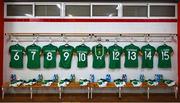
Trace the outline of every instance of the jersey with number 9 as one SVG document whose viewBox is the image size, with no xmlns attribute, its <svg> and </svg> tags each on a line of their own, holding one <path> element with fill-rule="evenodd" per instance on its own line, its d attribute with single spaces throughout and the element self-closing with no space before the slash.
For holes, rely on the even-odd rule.
<svg viewBox="0 0 180 103">
<path fill-rule="evenodd" d="M 74 47 L 71 46 L 67 44 L 63 45 L 59 47 L 60 59 L 59 67 L 65 68 L 66 69 L 70 69 L 71 67 L 71 63 L 73 55 Z"/>
<path fill-rule="evenodd" d="M 142 56 L 142 68 L 153 68 L 153 61 L 155 52 L 155 48 L 149 44 L 146 45 L 141 48 Z"/>
<path fill-rule="evenodd" d="M 87 67 L 88 61 L 88 55 L 90 52 L 90 48 L 84 44 L 80 45 L 75 48 L 76 55 L 77 53 L 78 61 L 77 65 L 79 68 L 83 68 Z"/>
<path fill-rule="evenodd" d="M 138 66 L 138 55 L 140 50 L 141 49 L 133 44 L 131 44 L 124 47 L 125 58 L 125 62 L 124 66 L 130 68 L 137 68 Z"/>
<path fill-rule="evenodd" d="M 122 47 L 121 47 L 116 44 L 113 45 L 108 48 L 109 56 L 109 68 L 111 69 L 120 68 L 121 66 L 121 55 L 123 51 Z"/>
<path fill-rule="evenodd" d="M 56 66 L 56 56 L 58 48 L 55 46 L 51 44 L 49 44 L 47 45 L 42 48 L 42 52 L 44 55 L 44 68 L 55 68 Z"/>
<path fill-rule="evenodd" d="M 22 45 L 17 44 L 15 45 L 10 46 L 9 51 L 9 52 L 11 56 L 10 62 L 9 66 L 12 68 L 20 68 L 18 69 L 23 68 L 23 54 L 25 51 L 24 47 L 20 46 Z"/>
<path fill-rule="evenodd" d="M 171 68 L 171 54 L 173 51 L 172 47 L 169 46 L 165 44 L 163 45 L 162 45 L 157 48 L 158 58 L 158 67 L 161 68 Z"/>
<path fill-rule="evenodd" d="M 32 69 L 36 69 L 40 68 L 40 59 L 41 47 L 35 44 L 33 44 L 28 46 L 27 46 L 26 50 L 27 58 L 28 59 L 27 62 L 27 68 Z"/>
</svg>

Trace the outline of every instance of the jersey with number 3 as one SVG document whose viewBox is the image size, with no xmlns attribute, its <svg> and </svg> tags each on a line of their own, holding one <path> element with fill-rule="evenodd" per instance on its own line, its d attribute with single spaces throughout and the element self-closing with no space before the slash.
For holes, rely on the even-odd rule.
<svg viewBox="0 0 180 103">
<path fill-rule="evenodd" d="M 67 69 L 71 68 L 71 63 L 73 55 L 74 47 L 71 46 L 67 44 L 65 45 L 63 45 L 59 47 L 60 59 L 59 67 L 61 67 Z"/>
<path fill-rule="evenodd" d="M 171 54 L 173 51 L 172 47 L 169 46 L 165 44 L 163 45 L 162 45 L 157 48 L 158 58 L 159 58 L 158 61 L 158 67 L 161 68 L 171 68 Z"/>
<path fill-rule="evenodd" d="M 44 68 L 55 68 L 56 66 L 56 56 L 58 48 L 55 46 L 51 44 L 49 44 L 47 45 L 42 48 L 42 52 L 44 55 Z"/>
<path fill-rule="evenodd" d="M 90 48 L 84 44 L 80 45 L 75 48 L 76 55 L 77 53 L 78 60 L 77 67 L 82 68 L 83 68 L 87 67 L 88 61 L 88 55 L 90 52 Z"/>
<path fill-rule="evenodd" d="M 17 44 L 15 45 L 10 46 L 9 51 L 11 57 L 10 61 L 10 65 L 9 63 L 10 67 L 15 68 L 23 68 L 23 54 L 25 51 L 24 47 L 20 46 L 22 45 Z"/>
<path fill-rule="evenodd" d="M 27 46 L 26 50 L 27 58 L 28 58 L 27 63 L 27 68 L 32 69 L 36 69 L 40 68 L 40 59 L 41 47 L 35 44 L 31 44 L 33 45 Z"/>
<path fill-rule="evenodd" d="M 138 55 L 140 50 L 141 49 L 133 44 L 131 44 L 129 45 L 124 47 L 125 58 L 125 62 L 124 66 L 130 68 L 137 68 L 138 66 Z"/>
<path fill-rule="evenodd" d="M 108 48 L 109 56 L 109 68 L 113 69 L 118 68 L 122 67 L 121 66 L 121 55 L 123 51 L 122 47 L 121 47 L 116 44 L 113 45 Z"/>
<path fill-rule="evenodd" d="M 153 61 L 155 52 L 155 48 L 149 44 L 146 45 L 141 48 L 142 56 L 142 68 L 153 68 Z"/>
</svg>

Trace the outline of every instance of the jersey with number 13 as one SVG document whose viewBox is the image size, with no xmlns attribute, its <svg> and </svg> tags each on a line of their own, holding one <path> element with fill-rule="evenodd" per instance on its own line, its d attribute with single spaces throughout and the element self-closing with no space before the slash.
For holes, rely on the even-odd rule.
<svg viewBox="0 0 180 103">
<path fill-rule="evenodd" d="M 26 51 L 27 57 L 28 59 L 27 64 L 27 68 L 31 69 L 35 69 L 40 68 L 40 61 L 41 47 L 35 44 L 31 44 L 33 45 L 27 46 Z"/>
<path fill-rule="evenodd" d="M 141 49 L 133 44 L 131 44 L 129 45 L 124 47 L 125 59 L 125 65 L 123 66 L 127 67 L 132 68 L 137 68 L 138 66 L 138 55 L 140 50 Z"/>
<path fill-rule="evenodd" d="M 71 46 L 67 44 L 66 44 L 64 45 L 63 45 L 59 47 L 60 59 L 59 67 L 61 67 L 67 69 L 71 68 L 71 63 L 73 55 L 74 47 Z"/>
<path fill-rule="evenodd" d="M 10 65 L 9 63 L 10 67 L 15 68 L 23 68 L 23 54 L 25 51 L 24 47 L 20 46 L 22 45 L 17 44 L 15 45 L 10 46 L 9 50 L 10 56 L 11 54 Z"/>
</svg>

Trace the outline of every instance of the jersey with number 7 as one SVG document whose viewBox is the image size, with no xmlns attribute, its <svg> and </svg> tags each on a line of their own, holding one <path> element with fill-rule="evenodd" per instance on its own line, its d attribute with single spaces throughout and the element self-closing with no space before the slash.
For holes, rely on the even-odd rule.
<svg viewBox="0 0 180 103">
<path fill-rule="evenodd" d="M 158 63 L 158 67 L 161 68 L 171 68 L 171 54 L 173 51 L 172 47 L 169 46 L 165 44 L 160 46 L 157 48 L 158 58 L 159 56 Z"/>
<path fill-rule="evenodd" d="M 40 59 L 41 47 L 35 44 L 33 44 L 28 46 L 27 46 L 26 50 L 27 58 L 28 59 L 27 62 L 27 68 L 32 69 L 36 69 L 40 68 Z"/>
<path fill-rule="evenodd" d="M 71 63 L 73 55 L 74 47 L 71 46 L 67 44 L 66 44 L 64 45 L 63 45 L 59 47 L 60 59 L 59 67 L 61 67 L 67 69 L 71 68 Z"/>
<path fill-rule="evenodd" d="M 140 50 L 141 49 L 133 44 L 131 44 L 129 45 L 124 47 L 125 58 L 125 62 L 124 66 L 130 68 L 137 68 L 138 66 L 138 55 Z"/>
<path fill-rule="evenodd" d="M 44 68 L 55 68 L 56 66 L 56 56 L 58 48 L 55 46 L 51 44 L 47 44 L 49 45 L 45 45 L 42 49 L 42 53 L 44 54 Z"/>
<path fill-rule="evenodd" d="M 15 68 L 23 68 L 23 54 L 25 51 L 24 47 L 20 46 L 22 45 L 17 44 L 15 45 L 10 46 L 9 51 L 9 52 L 11 56 L 10 63 L 10 67 Z"/>
<path fill-rule="evenodd" d="M 141 48 L 142 56 L 142 68 L 153 68 L 153 61 L 155 52 L 155 48 L 149 44 L 146 45 Z"/>
</svg>

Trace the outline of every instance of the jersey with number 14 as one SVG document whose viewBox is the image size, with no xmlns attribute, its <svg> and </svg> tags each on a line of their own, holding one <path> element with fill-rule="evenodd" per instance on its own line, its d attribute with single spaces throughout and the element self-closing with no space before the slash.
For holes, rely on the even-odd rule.
<svg viewBox="0 0 180 103">
<path fill-rule="evenodd" d="M 173 51 L 172 47 L 169 46 L 165 44 L 160 46 L 157 48 L 158 58 L 159 56 L 158 63 L 158 67 L 161 68 L 171 68 L 171 54 Z"/>
<path fill-rule="evenodd" d="M 131 44 L 129 45 L 124 47 L 125 58 L 125 62 L 124 66 L 130 68 L 137 68 L 138 66 L 138 55 L 140 50 L 141 49 L 133 44 Z"/>
<path fill-rule="evenodd" d="M 23 54 L 25 51 L 24 47 L 20 46 L 22 45 L 17 44 L 15 45 L 10 46 L 9 51 L 9 52 L 11 56 L 10 63 L 10 67 L 15 68 L 23 68 Z"/>
<path fill-rule="evenodd" d="M 153 61 L 155 52 L 155 48 L 149 44 L 146 45 L 141 48 L 142 56 L 142 68 L 153 68 Z"/>
<path fill-rule="evenodd" d="M 123 51 L 122 47 L 121 47 L 116 44 L 113 45 L 108 48 L 109 56 L 109 68 L 113 69 L 118 68 L 122 67 L 121 66 L 121 55 Z"/>
<path fill-rule="evenodd" d="M 42 51 L 44 55 L 44 68 L 55 68 L 56 66 L 56 56 L 58 48 L 55 46 L 51 44 L 49 44 L 45 46 L 42 48 Z"/>
<path fill-rule="evenodd" d="M 77 65 L 79 68 L 83 68 L 87 67 L 88 61 L 88 55 L 90 52 L 90 48 L 84 44 L 83 44 L 81 45 L 80 45 L 75 48 L 75 52 L 77 53 L 78 61 Z"/>
<path fill-rule="evenodd" d="M 28 59 L 27 64 L 27 68 L 32 69 L 36 69 L 40 68 L 40 59 L 41 47 L 35 44 L 31 44 L 33 45 L 27 46 L 26 51 L 27 57 Z"/>
<path fill-rule="evenodd" d="M 71 68 L 71 63 L 73 55 L 74 47 L 71 46 L 67 44 L 66 44 L 64 45 L 63 45 L 59 47 L 60 59 L 59 67 L 61 67 L 67 69 Z"/>
</svg>

